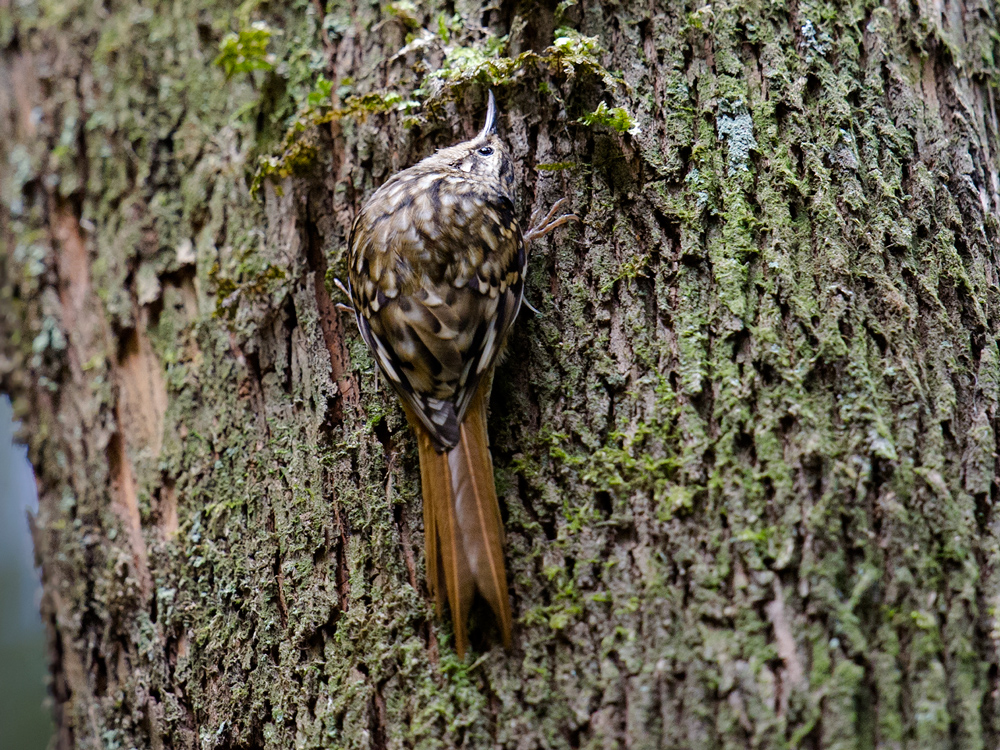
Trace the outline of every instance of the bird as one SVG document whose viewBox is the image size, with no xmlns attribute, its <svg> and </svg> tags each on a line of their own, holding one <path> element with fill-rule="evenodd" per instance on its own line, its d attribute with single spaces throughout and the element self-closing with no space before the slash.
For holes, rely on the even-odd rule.
<svg viewBox="0 0 1000 750">
<path fill-rule="evenodd" d="M 446 598 L 452 616 L 455 650 L 462 660 L 468 647 L 468 617 L 477 591 L 494 612 L 505 648 L 511 648 L 513 623 L 504 556 L 504 530 L 495 488 L 487 430 L 487 410 L 495 368 L 504 351 L 506 339 L 523 303 L 529 242 L 578 217 L 572 214 L 556 215 L 564 201 L 558 201 L 538 226 L 523 234 L 515 212 L 516 192 L 514 160 L 498 132 L 499 113 L 493 92 L 489 90 L 485 126 L 473 139 L 442 149 L 390 178 L 370 196 L 355 217 L 348 240 L 348 289 L 359 330 L 382 373 L 398 395 L 417 442 L 423 502 L 427 587 L 441 618 Z"/>
</svg>

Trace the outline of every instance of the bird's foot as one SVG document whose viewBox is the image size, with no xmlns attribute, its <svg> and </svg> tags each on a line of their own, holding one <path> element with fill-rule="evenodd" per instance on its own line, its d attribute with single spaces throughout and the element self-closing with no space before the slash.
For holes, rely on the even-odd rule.
<svg viewBox="0 0 1000 750">
<path fill-rule="evenodd" d="M 339 291 L 349 300 L 352 298 L 349 291 L 342 281 L 338 278 L 334 277 L 333 282 Z M 339 310 L 352 313 L 356 312 L 354 306 L 339 302 L 334 305 Z"/>
<path fill-rule="evenodd" d="M 564 224 L 581 221 L 577 215 L 570 213 L 556 216 L 567 199 L 563 198 L 557 201 L 541 221 L 535 221 L 540 212 L 534 212 L 531 218 L 533 226 L 523 234 L 525 244 L 530 246 L 531 242 L 544 236 Z M 540 316 L 544 314 L 529 303 L 527 299 L 523 297 L 523 303 L 535 314 Z"/>
<path fill-rule="evenodd" d="M 577 215 L 570 213 L 557 216 L 560 209 L 566 201 L 565 197 L 556 202 L 551 208 L 546 216 L 539 222 L 535 222 L 534 220 L 538 213 L 532 215 L 533 226 L 523 234 L 525 243 L 530 245 L 531 242 L 544 236 L 559 227 L 570 222 L 579 222 L 580 218 Z"/>
</svg>

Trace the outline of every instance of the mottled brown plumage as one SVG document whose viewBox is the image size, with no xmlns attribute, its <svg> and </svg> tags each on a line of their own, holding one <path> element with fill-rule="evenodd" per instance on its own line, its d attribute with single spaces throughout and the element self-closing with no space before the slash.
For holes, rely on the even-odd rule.
<svg viewBox="0 0 1000 750">
<path fill-rule="evenodd" d="M 503 530 L 495 491 L 486 430 L 486 409 L 495 365 L 522 303 L 526 253 L 525 241 L 514 212 L 515 189 L 512 157 L 496 133 L 497 111 L 490 92 L 486 125 L 475 139 L 442 150 L 392 177 L 372 195 L 356 217 L 351 233 L 349 255 L 349 288 L 359 328 L 384 374 L 401 397 L 407 418 L 417 435 L 421 467 L 427 559 L 428 585 L 440 611 L 446 594 L 452 611 L 456 648 L 461 657 L 467 646 L 466 619 L 477 590 L 496 613 L 505 645 L 510 646 L 512 622 L 503 556 Z M 536 236 L 574 217 L 563 217 L 528 235 Z"/>
</svg>

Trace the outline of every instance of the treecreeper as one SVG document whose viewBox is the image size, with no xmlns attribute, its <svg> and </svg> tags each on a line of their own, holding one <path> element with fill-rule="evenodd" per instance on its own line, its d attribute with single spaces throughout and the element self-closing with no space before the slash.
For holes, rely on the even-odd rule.
<svg viewBox="0 0 1000 750">
<path fill-rule="evenodd" d="M 496 495 L 485 415 L 495 368 L 524 299 L 524 282 L 530 241 L 577 217 L 569 214 L 557 216 L 560 200 L 538 226 L 523 234 L 515 214 L 515 171 L 511 154 L 497 133 L 498 109 L 490 91 L 485 126 L 475 138 L 441 150 L 393 176 L 372 195 L 354 220 L 349 241 L 349 290 L 358 326 L 380 369 L 399 396 L 408 421 L 416 435 L 419 453 L 425 534 L 427 583 L 440 617 L 446 596 L 452 615 L 456 652 L 463 658 L 468 645 L 468 616 L 477 592 L 486 600 L 496 617 L 505 647 L 511 647 L 512 619 L 504 559 L 504 531 Z"/>
</svg>

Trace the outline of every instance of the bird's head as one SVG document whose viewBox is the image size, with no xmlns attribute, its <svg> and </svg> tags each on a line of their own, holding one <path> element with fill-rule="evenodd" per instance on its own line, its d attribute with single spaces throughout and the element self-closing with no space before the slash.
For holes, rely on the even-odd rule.
<svg viewBox="0 0 1000 750">
<path fill-rule="evenodd" d="M 509 151 L 497 133 L 499 113 L 492 90 L 488 95 L 486 122 L 479 134 L 472 139 L 441 150 L 426 159 L 419 166 L 450 172 L 514 201 L 515 187 L 513 161 Z"/>
</svg>

